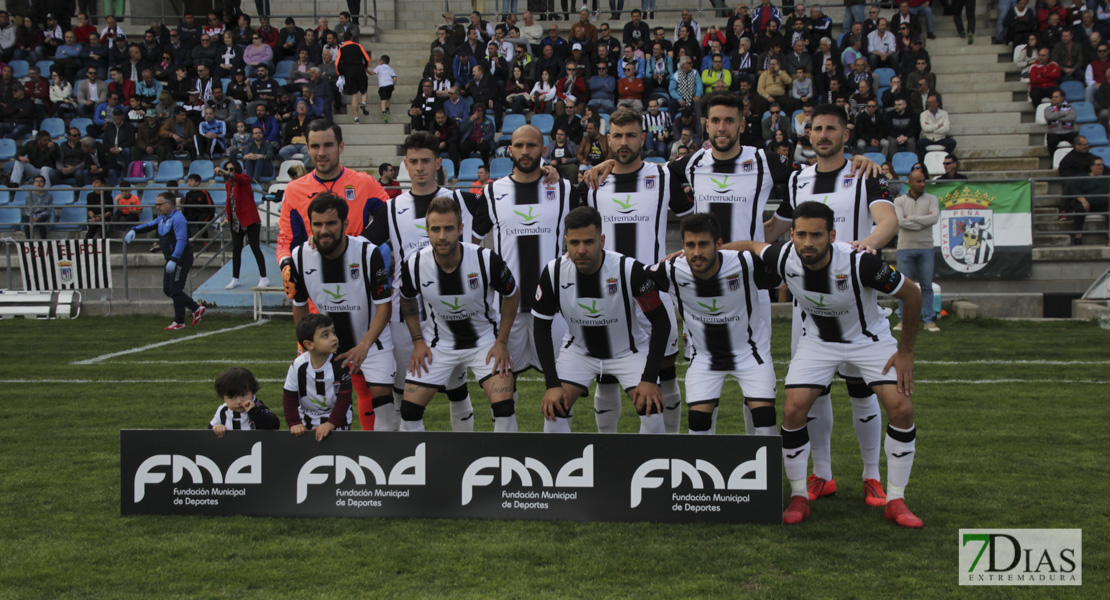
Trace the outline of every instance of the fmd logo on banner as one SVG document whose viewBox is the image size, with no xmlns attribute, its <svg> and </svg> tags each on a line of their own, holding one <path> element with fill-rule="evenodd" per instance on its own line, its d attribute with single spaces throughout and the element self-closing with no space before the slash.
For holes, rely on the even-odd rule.
<svg viewBox="0 0 1110 600">
<path fill-rule="evenodd" d="M 661 436 L 581 434 L 558 435 L 544 434 L 335 432 L 320 444 L 309 436 L 298 438 L 284 432 L 232 432 L 220 440 L 207 431 L 121 430 L 121 514 L 152 514 L 465 518 L 597 521 L 693 521 L 782 523 L 781 439 L 776 436 Z"/>
<path fill-rule="evenodd" d="M 1082 585 L 1082 529 L 960 529 L 959 568 L 960 585 Z"/>
</svg>

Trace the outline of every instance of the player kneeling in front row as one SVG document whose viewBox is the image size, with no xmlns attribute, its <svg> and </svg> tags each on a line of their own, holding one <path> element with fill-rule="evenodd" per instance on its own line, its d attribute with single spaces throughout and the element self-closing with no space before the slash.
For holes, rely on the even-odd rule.
<svg viewBox="0 0 1110 600">
<path fill-rule="evenodd" d="M 438 389 L 446 385 L 457 366 L 469 367 L 490 399 L 495 432 L 515 432 L 517 428 L 513 399 L 514 375 L 507 344 L 520 299 L 519 291 L 512 273 L 501 258 L 491 250 L 460 241 L 463 231 L 461 206 L 452 196 L 434 198 L 428 205 L 425 223 L 429 245 L 406 258 L 401 273 L 401 311 L 413 340 L 414 350 L 410 360 L 401 410 L 402 431 L 422 431 L 425 408 Z M 419 318 L 420 302 L 418 296 L 422 297 L 428 317 L 422 330 Z M 500 303 L 495 293 L 504 299 Z"/>
<path fill-rule="evenodd" d="M 806 476 L 810 447 L 805 417 L 820 392 L 830 383 L 838 365 L 846 363 L 858 368 L 867 384 L 873 389 L 887 412 L 889 424 L 885 441 L 888 475 L 886 518 L 904 527 L 922 527 L 924 523 L 905 506 L 904 493 L 913 464 L 916 434 L 913 419 L 913 348 L 918 327 L 917 320 L 905 320 L 900 342 L 892 337 L 887 320 L 878 303 L 879 291 L 903 300 L 908 315 L 920 314 L 921 294 L 915 284 L 875 255 L 855 250 L 848 244 L 836 242 L 833 210 L 819 202 L 806 202 L 795 207 L 790 243 L 735 242 L 725 247 L 758 252 L 772 274 L 782 277 L 804 312 L 804 328 L 786 377 L 786 401 L 782 429 L 784 465 L 792 490 L 792 499 L 782 518 L 787 525 L 800 522 L 810 515 Z"/>
<path fill-rule="evenodd" d="M 280 423 L 276 415 L 256 397 L 259 387 L 257 380 L 249 370 L 241 367 L 232 367 L 220 373 L 215 380 L 216 393 L 224 403 L 219 406 L 209 426 L 217 437 L 222 438 L 227 430 L 275 430 L 280 428 Z"/>
<path fill-rule="evenodd" d="M 312 313 L 301 318 L 296 325 L 297 340 L 305 351 L 296 358 L 288 370 L 283 391 L 283 405 L 285 418 L 291 432 L 298 437 L 310 430 L 314 431 L 316 440 L 321 442 L 332 430 L 349 430 L 352 419 L 352 381 L 349 372 L 335 355 L 341 344 L 333 321 L 326 313 Z"/>
<path fill-rule="evenodd" d="M 545 432 L 571 432 L 572 405 L 589 390 L 589 383 L 601 374 L 614 375 L 630 397 L 641 419 L 640 433 L 664 433 L 663 406 L 658 380 L 659 367 L 670 332 L 670 324 L 657 288 L 642 264 L 629 257 L 605 250 L 601 216 L 593 207 L 578 207 L 569 213 L 564 222 L 568 258 L 560 256 L 547 264 L 541 274 L 534 307 L 534 337 L 547 388 L 542 405 Z M 566 319 L 570 340 L 555 359 L 551 345 L 551 321 L 557 313 Z M 650 322 L 650 337 L 640 326 L 635 312 L 637 305 Z"/>
<path fill-rule="evenodd" d="M 759 306 L 759 289 L 775 289 L 781 280 L 767 273 L 761 260 L 750 253 L 722 249 L 719 224 L 711 213 L 696 213 L 681 219 L 680 233 L 684 255 L 669 259 L 651 267 L 649 273 L 661 291 L 668 293 L 686 328 L 687 338 L 693 347 L 693 355 L 686 376 L 686 395 L 690 434 L 712 434 L 715 413 L 726 378 L 731 376 L 739 382 L 758 435 L 777 435 L 775 420 L 776 377 L 770 352 L 770 326 Z"/>
</svg>

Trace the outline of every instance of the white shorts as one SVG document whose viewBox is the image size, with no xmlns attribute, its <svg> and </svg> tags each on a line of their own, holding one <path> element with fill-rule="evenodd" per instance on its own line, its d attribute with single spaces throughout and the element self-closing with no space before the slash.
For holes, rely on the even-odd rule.
<svg viewBox="0 0 1110 600">
<path fill-rule="evenodd" d="M 792 313 L 791 350 L 791 358 L 793 359 L 795 349 L 802 337 L 802 311 L 798 303 L 794 301 Z M 841 363 L 837 369 L 837 373 L 843 378 L 862 378 L 861 371 L 854 365 L 847 363 Z"/>
<path fill-rule="evenodd" d="M 646 352 L 631 354 L 620 358 L 604 359 L 593 358 L 571 349 L 564 349 L 557 358 L 557 368 L 561 382 L 570 383 L 588 391 L 591 383 L 600 375 L 610 375 L 616 378 L 623 389 L 628 390 L 640 384 L 646 362 Z"/>
<path fill-rule="evenodd" d="M 515 318 L 513 327 L 510 331 L 508 346 L 513 363 L 514 373 L 518 375 L 531 368 L 542 371 L 535 344 L 533 324 L 534 318 L 530 311 L 518 313 Z M 561 314 L 557 314 L 551 320 L 553 351 L 556 358 L 558 357 L 562 343 L 567 331 L 566 321 Z"/>
<path fill-rule="evenodd" d="M 670 357 L 675 355 L 679 352 L 678 339 L 679 340 L 676 314 L 676 310 L 669 294 L 660 291 L 659 295 L 667 314 L 670 325 L 670 332 L 665 349 L 663 353 L 663 357 Z M 650 321 L 642 311 L 636 311 L 638 322 L 641 328 L 650 335 L 651 329 Z"/>
<path fill-rule="evenodd" d="M 893 367 L 885 375 L 881 372 L 890 358 L 897 350 L 897 342 L 892 338 L 874 343 L 858 344 L 845 344 L 821 341 L 814 338 L 805 337 L 800 340 L 791 359 L 785 385 L 787 389 L 796 387 L 823 388 L 828 385 L 841 364 L 856 367 L 867 385 L 897 384 L 897 373 Z"/>
<path fill-rule="evenodd" d="M 410 331 L 404 322 L 391 321 L 389 325 L 393 342 L 393 355 L 396 366 L 392 385 L 395 392 L 403 393 L 408 374 L 407 370 L 414 349 Z M 444 389 L 454 389 L 466 384 L 466 366 L 461 366 L 449 379 L 451 385 Z"/>
<path fill-rule="evenodd" d="M 486 364 L 486 358 L 493 345 L 492 341 L 491 343 L 479 347 L 463 350 L 451 350 L 435 347 L 431 348 L 431 364 L 427 365 L 428 371 L 415 375 L 407 373 L 406 383 L 412 383 L 426 387 L 453 389 L 466 382 L 465 378 L 467 367 L 471 370 L 480 384 L 491 376 L 495 363 L 492 359 Z M 461 382 L 459 376 L 461 371 Z"/>
<path fill-rule="evenodd" d="M 367 354 L 361 365 L 360 371 L 368 386 L 392 387 L 397 373 L 396 360 L 392 349 L 384 349 L 380 351 L 373 351 Z"/>
<path fill-rule="evenodd" d="M 695 358 L 688 368 L 685 377 L 685 399 L 689 405 L 720 399 L 725 381 L 730 377 L 736 380 L 740 385 L 745 401 L 765 401 L 774 403 L 777 395 L 776 377 L 769 351 L 766 355 L 761 352 L 761 356 L 766 357 L 762 365 L 753 357 L 749 357 L 742 361 L 736 370 L 716 371 L 708 369 L 709 360 L 703 355 Z"/>
</svg>

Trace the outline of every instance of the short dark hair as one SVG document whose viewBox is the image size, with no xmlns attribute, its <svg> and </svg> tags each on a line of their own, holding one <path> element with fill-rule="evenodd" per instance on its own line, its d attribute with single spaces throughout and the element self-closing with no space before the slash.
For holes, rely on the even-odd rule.
<svg viewBox="0 0 1110 600">
<path fill-rule="evenodd" d="M 310 313 L 301 319 L 296 325 L 296 334 L 298 343 L 311 342 L 314 340 L 316 332 L 322 328 L 335 325 L 330 316 L 322 313 Z"/>
<path fill-rule="evenodd" d="M 222 399 L 226 397 L 233 397 L 249 393 L 253 395 L 259 391 L 259 385 L 257 379 L 248 369 L 241 367 L 230 367 L 217 375 L 214 385 L 217 395 Z"/>
<path fill-rule="evenodd" d="M 327 119 L 320 118 L 314 120 L 309 123 L 306 133 L 306 139 L 308 134 L 315 132 L 321 132 L 329 130 L 333 131 L 337 144 L 343 141 L 341 126 Z"/>
<path fill-rule="evenodd" d="M 683 218 L 680 222 L 680 238 L 684 239 L 686 233 L 709 233 L 715 241 L 721 238 L 721 232 L 719 223 L 711 213 L 693 213 Z"/>
<path fill-rule="evenodd" d="M 461 208 L 457 200 L 451 196 L 439 196 L 434 198 L 428 205 L 425 215 L 434 213 L 439 214 L 443 214 L 454 213 L 460 223 L 462 222 L 462 213 Z"/>
<path fill-rule="evenodd" d="M 832 231 L 834 227 L 834 220 L 835 216 L 833 210 L 823 203 L 814 201 L 808 201 L 799 205 L 795 208 L 793 217 L 795 221 L 800 218 L 813 218 L 824 219 L 826 222 L 827 231 Z"/>
<path fill-rule="evenodd" d="M 437 157 L 439 154 L 439 138 L 430 132 L 429 131 L 416 131 L 407 136 L 402 147 L 402 155 L 407 154 L 407 150 L 431 150 Z"/>
<path fill-rule="evenodd" d="M 229 170 L 236 174 L 243 174 L 243 169 L 241 165 L 237 160 L 233 159 L 227 159 L 223 161 L 224 165 L 229 167 L 228 171 Z"/>
<path fill-rule="evenodd" d="M 708 95 L 705 101 L 706 115 L 712 107 L 721 106 L 735 108 L 738 114 L 743 114 L 742 102 L 739 95 L 729 92 L 717 92 Z"/>
<path fill-rule="evenodd" d="M 380 164 L 378 169 L 379 171 L 379 175 L 382 175 L 388 169 L 392 169 L 393 165 L 388 162 Z M 438 113 L 441 110 L 437 110 Z"/>
<path fill-rule="evenodd" d="M 337 195 L 330 193 L 322 193 L 314 197 L 308 208 L 308 212 L 310 223 L 312 214 L 321 214 L 333 209 L 335 210 L 341 221 L 347 219 L 349 210 L 348 203 Z"/>
<path fill-rule="evenodd" d="M 847 127 L 848 123 L 847 115 L 843 109 L 834 104 L 825 103 L 818 106 L 813 110 L 812 119 L 815 121 L 818 116 L 832 116 L 837 117 L 841 127 Z"/>
<path fill-rule="evenodd" d="M 578 229 L 590 226 L 594 226 L 600 231 L 602 227 L 602 222 L 600 214 L 596 209 L 588 206 L 581 206 L 574 209 L 568 213 L 564 220 L 564 230 Z"/>
</svg>

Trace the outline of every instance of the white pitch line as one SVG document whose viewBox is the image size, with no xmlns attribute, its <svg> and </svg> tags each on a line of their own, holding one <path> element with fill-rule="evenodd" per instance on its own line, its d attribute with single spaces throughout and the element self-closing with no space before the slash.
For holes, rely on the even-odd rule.
<svg viewBox="0 0 1110 600">
<path fill-rule="evenodd" d="M 984 360 L 955 361 L 949 360 L 917 360 L 914 365 L 944 366 L 983 365 L 1006 366 L 1034 366 L 1038 365 L 1049 366 L 1093 366 L 1110 365 L 1110 360 L 1065 361 L 1057 360 Z M 247 364 L 290 364 L 293 360 L 255 359 L 239 357 L 224 359 L 166 360 L 115 361 L 111 364 L 137 365 L 176 364 L 180 365 L 193 364 L 226 364 L 230 363 Z M 789 360 L 775 360 L 774 365 L 789 365 Z M 71 364 L 89 364 L 83 361 Z"/>
<path fill-rule="evenodd" d="M 36 384 L 45 383 L 68 384 L 157 384 L 170 383 L 193 384 L 205 384 L 212 383 L 211 379 L 77 379 L 46 378 L 42 379 L 0 379 L 0 384 Z M 1028 379 L 1011 378 L 1007 379 L 944 379 L 940 380 L 924 379 L 916 379 L 914 383 L 920 385 L 947 385 L 951 384 L 966 385 L 991 385 L 1003 383 L 1033 383 L 1078 384 L 1105 385 L 1110 384 L 1110 380 L 1101 380 L 1085 379 L 1081 380 L 1059 379 Z M 522 377 L 517 381 L 528 382 L 544 382 L 544 378 L 536 377 Z M 283 383 L 285 379 L 257 379 L 260 383 Z M 677 381 L 684 382 L 684 377 L 677 377 Z M 780 379 L 776 381 L 781 384 L 785 381 Z M 468 382 L 472 383 L 476 381 L 471 378 Z"/>
<path fill-rule="evenodd" d="M 106 354 L 85 360 L 72 362 L 73 365 L 92 365 L 99 364 L 109 359 L 119 356 L 141 352 L 156 348 L 201 338 L 222 333 L 230 332 L 258 325 L 266 322 L 260 320 L 229 328 L 211 331 L 173 339 L 123 351 Z"/>
</svg>

